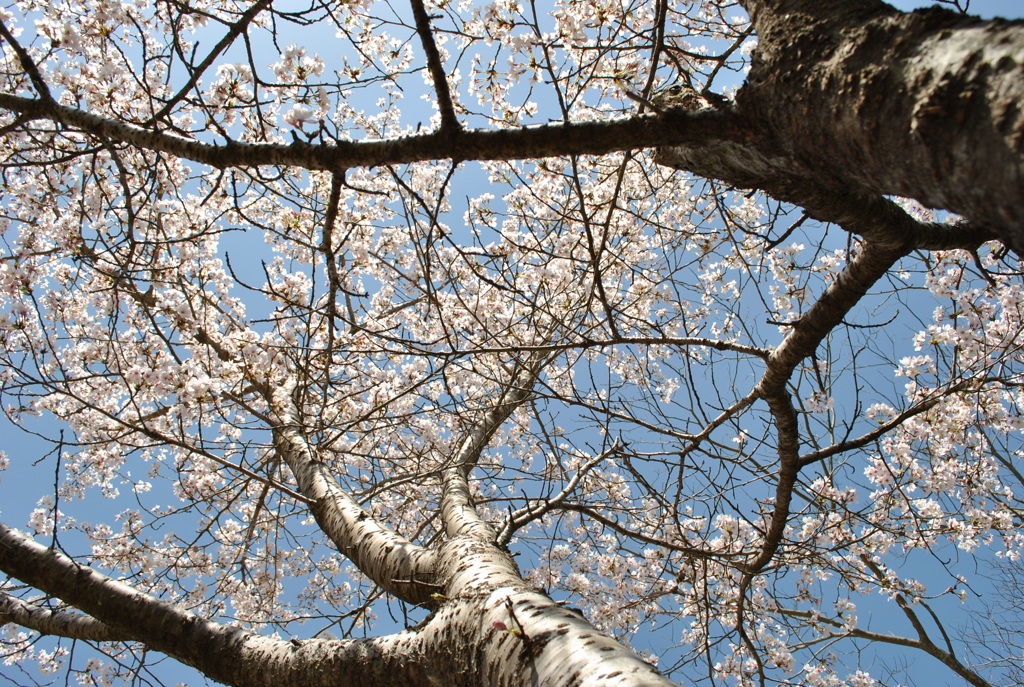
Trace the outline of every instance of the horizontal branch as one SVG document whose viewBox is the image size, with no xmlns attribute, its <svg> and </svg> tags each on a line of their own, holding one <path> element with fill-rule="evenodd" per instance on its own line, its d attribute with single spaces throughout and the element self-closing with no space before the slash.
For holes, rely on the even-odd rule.
<svg viewBox="0 0 1024 687">
<path fill-rule="evenodd" d="M 579 340 L 556 343 L 531 345 L 510 344 L 506 346 L 483 346 L 467 349 L 436 350 L 419 343 L 413 344 L 416 348 L 394 351 L 404 355 L 421 355 L 433 357 L 456 358 L 473 355 L 501 353 L 551 353 L 563 351 L 605 348 L 622 345 L 653 346 L 667 346 L 681 348 L 705 348 L 754 356 L 765 359 L 770 355 L 771 350 L 760 347 L 704 337 L 635 336 L 618 336 L 606 339 L 596 339 L 586 338 Z"/>
<path fill-rule="evenodd" d="M 740 118 L 731 112 L 690 112 L 674 109 L 655 115 L 650 114 L 610 120 L 551 124 L 504 130 L 446 130 L 382 140 L 340 141 L 329 144 L 294 143 L 290 144 L 248 143 L 230 140 L 222 144 L 207 143 L 43 100 L 0 93 L 0 107 L 30 120 L 46 120 L 105 139 L 118 140 L 143 149 L 161 152 L 220 168 L 272 165 L 295 166 L 313 170 L 338 171 L 355 167 L 372 167 L 444 159 L 460 161 L 532 159 L 568 155 L 598 155 L 627 150 L 721 139 L 739 140 L 748 137 Z"/>
<path fill-rule="evenodd" d="M 816 610 L 810 611 L 780 607 L 775 610 L 785 616 L 809 620 L 813 623 L 821 623 L 842 631 L 833 634 L 837 636 L 846 636 L 898 645 L 913 648 L 920 648 L 920 640 L 897 635 L 875 632 L 850 627 L 845 623 L 826 617 Z"/>
</svg>

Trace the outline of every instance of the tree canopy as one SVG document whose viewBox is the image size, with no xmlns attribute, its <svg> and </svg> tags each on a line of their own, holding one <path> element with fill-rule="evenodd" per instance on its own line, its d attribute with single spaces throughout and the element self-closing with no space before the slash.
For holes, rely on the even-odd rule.
<svg viewBox="0 0 1024 687">
<path fill-rule="evenodd" d="M 861 687 L 909 683 L 908 661 L 933 662 L 928 674 L 975 685 L 1008 684 L 1019 675 L 1021 639 L 982 614 L 995 569 L 1009 581 L 1024 549 L 1023 286 L 1018 258 L 1024 245 L 1024 22 L 972 18 L 955 1 L 907 14 L 876 0 L 590 0 L 528 1 L 212 0 L 23 0 L 0 12 L 0 230 L 0 393 L 8 422 L 33 439 L 10 439 L 0 460 L 0 655 L 11 683 L 66 673 L 86 684 L 164 684 L 172 658 L 217 681 L 236 685 L 789 684 Z"/>
</svg>

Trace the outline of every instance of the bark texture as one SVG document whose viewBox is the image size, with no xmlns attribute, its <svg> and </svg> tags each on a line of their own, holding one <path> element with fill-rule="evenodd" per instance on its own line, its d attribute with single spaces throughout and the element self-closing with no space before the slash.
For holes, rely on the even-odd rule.
<svg viewBox="0 0 1024 687">
<path fill-rule="evenodd" d="M 103 139 L 122 141 L 141 148 L 165 153 L 221 169 L 267 165 L 296 166 L 311 170 L 341 171 L 348 168 L 403 164 L 436 159 L 471 160 L 518 160 L 577 154 L 600 154 L 662 145 L 743 136 L 737 122 L 720 116 L 678 115 L 670 121 L 655 115 L 643 115 L 615 120 L 543 125 L 518 129 L 443 130 L 384 140 L 339 141 L 314 145 L 303 142 L 284 144 L 237 142 L 209 143 L 188 138 L 175 133 L 95 114 L 46 100 L 0 93 L 0 108 L 22 116 L 23 121 L 44 120 Z"/>
<path fill-rule="evenodd" d="M 861 252 L 769 357 L 756 392 L 741 403 L 766 402 L 774 419 L 779 457 L 776 503 L 763 549 L 740 566 L 748 578 L 771 562 L 789 516 L 790 495 L 801 463 L 796 413 L 786 382 L 868 289 L 912 249 L 974 248 L 995 237 L 1021 254 L 1024 244 L 1024 23 L 970 19 L 939 8 L 905 15 L 876 0 L 746 0 L 760 41 L 751 75 L 732 105 L 713 105 L 689 92 L 659 103 L 660 113 L 626 119 L 495 131 L 463 131 L 444 103 L 445 125 L 439 131 L 394 140 L 282 145 L 199 142 L 141 123 L 130 123 L 57 104 L 42 83 L 38 99 L 0 93 L 0 107 L 21 116 L 20 121 L 47 120 L 61 127 L 219 167 L 285 165 L 331 170 L 445 158 L 460 160 L 518 159 L 659 147 L 656 161 L 745 188 L 758 188 L 863 237 Z M 0 570 L 79 611 L 51 610 L 0 592 L 0 619 L 42 632 L 95 641 L 136 641 L 195 667 L 216 681 L 240 685 L 650 685 L 672 684 L 627 649 L 525 582 L 512 557 L 495 542 L 507 540 L 476 512 L 468 478 L 497 428 L 529 397 L 543 358 L 539 352 L 489 412 L 482 412 L 441 472 L 443 491 L 440 513 L 448 539 L 430 548 L 409 541 L 372 519 L 330 474 L 306 436 L 292 385 L 267 392 L 276 452 L 290 468 L 322 531 L 368 576 L 391 595 L 434 611 L 419 627 L 368 640 L 276 640 L 208 620 L 128 587 L 0 524 Z M 884 197 L 893 193 L 963 214 L 968 221 L 954 226 L 919 222 Z M 429 19 L 418 2 L 418 23 L 437 83 L 444 77 L 430 44 Z M 240 32 L 255 14 L 253 10 L 232 29 Z"/>
<path fill-rule="evenodd" d="M 273 392 L 272 403 L 275 409 L 274 434 L 277 451 L 294 475 L 303 494 L 311 500 L 311 510 L 319 526 L 341 552 L 351 559 L 363 572 L 389 593 L 407 602 L 422 606 L 431 606 L 431 595 L 442 586 L 434 584 L 435 561 L 433 552 L 410 542 L 377 522 L 344 490 L 330 474 L 306 438 L 299 412 L 293 397 L 296 385 L 293 379 Z"/>
<path fill-rule="evenodd" d="M 951 210 L 970 219 L 973 232 L 993 233 L 1020 254 L 1024 245 L 1024 113 L 1024 22 L 999 20 L 983 21 L 937 7 L 906 14 L 876 0 L 833 2 L 792 0 L 776 2 L 746 1 L 760 42 L 748 80 L 738 93 L 735 111 L 755 135 L 749 141 L 726 141 L 723 145 L 691 146 L 662 153 L 662 161 L 746 187 L 762 188 L 778 198 L 805 206 L 817 218 L 838 222 L 858 208 L 887 212 L 882 195 L 913 197 L 929 207 Z"/>
<path fill-rule="evenodd" d="M 1024 206 L 1021 202 L 1024 171 L 1024 26 L 1021 22 L 983 21 L 937 7 L 904 15 L 879 2 L 824 3 L 803 1 L 782 3 L 778 10 L 755 12 L 755 24 L 763 46 L 739 98 L 741 112 L 770 128 L 770 134 L 780 145 L 833 186 L 853 183 L 866 193 L 910 196 L 928 205 L 961 213 L 978 223 L 992 226 L 1018 251 L 1024 244 Z"/>
<path fill-rule="evenodd" d="M 669 686 L 673 684 L 615 640 L 599 632 L 581 616 L 525 584 L 511 557 L 493 544 L 470 537 L 455 538 L 442 548 L 439 575 L 449 581 L 445 598 L 430 617 L 413 630 L 366 640 L 277 640 L 205 619 L 105 576 L 0 524 L 0 569 L 47 594 L 63 599 L 92 617 L 64 618 L 61 625 L 49 614 L 34 611 L 18 600 L 0 599 L 0 616 L 41 632 L 98 640 L 138 641 L 194 667 L 217 682 L 250 687 L 361 687 L 367 685 L 404 685 L 426 687 L 492 685 L 609 686 Z"/>
</svg>

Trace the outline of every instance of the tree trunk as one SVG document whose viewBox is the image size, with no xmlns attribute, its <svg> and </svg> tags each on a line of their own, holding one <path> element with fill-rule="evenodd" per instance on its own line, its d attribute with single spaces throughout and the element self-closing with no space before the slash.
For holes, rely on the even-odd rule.
<svg viewBox="0 0 1024 687">
<path fill-rule="evenodd" d="M 914 248 L 973 247 L 994 236 L 1024 255 L 1024 108 L 1024 23 L 970 19 L 939 8 L 905 15 L 876 0 L 746 0 L 760 43 L 750 75 L 733 105 L 694 110 L 694 98 L 666 103 L 665 113 L 629 120 L 493 132 L 444 132 L 390 141 L 339 143 L 335 146 L 206 144 L 95 116 L 45 100 L 0 94 L 0 106 L 16 112 L 214 165 L 301 164 L 317 170 L 435 158 L 498 159 L 618 150 L 662 144 L 657 161 L 744 187 L 757 187 L 866 237 L 869 248 L 847 274 L 865 273 L 849 293 L 841 281 L 776 351 L 759 392 L 779 418 L 793 411 L 785 386 L 793 370 L 840 320 L 851 304 L 903 253 Z M 287 388 L 275 398 L 275 446 L 294 474 L 323 532 L 368 576 L 394 596 L 432 610 L 432 615 L 412 630 L 367 640 L 276 640 L 204 619 L 106 577 L 0 524 L 0 570 L 88 615 L 30 605 L 0 592 L 0 619 L 11 617 L 26 627 L 96 640 L 137 641 L 195 667 L 213 679 L 236 685 L 553 685 L 672 685 L 626 648 L 525 582 L 512 558 L 496 544 L 497 536 L 474 510 L 467 478 L 495 429 L 531 394 L 533 370 L 470 435 L 444 476 L 442 512 L 448 539 L 433 550 L 409 542 L 370 519 L 349 494 L 344 494 L 307 443 Z M 916 222 L 884 196 L 901 195 L 964 215 L 969 223 L 954 227 Z M 788 501 L 779 500 L 772 533 L 777 544 L 788 512 Z M 749 569 L 764 567 L 775 551 L 767 546 Z M 797 450 L 794 440 L 787 487 L 795 480 Z"/>
<path fill-rule="evenodd" d="M 579 614 L 561 606 L 525 583 L 511 557 L 492 544 L 464 536 L 442 546 L 438 576 L 449 581 L 434 613 L 413 630 L 365 640 L 276 640 L 207 620 L 106 577 L 0 524 L 0 569 L 43 592 L 65 601 L 91 617 L 65 613 L 65 620 L 103 624 L 95 640 L 138 641 L 194 667 L 216 681 L 247 687 L 334 687 L 376 685 L 443 686 L 511 685 L 669 687 L 673 684 L 623 646 L 597 630 Z M 31 627 L 27 612 L 19 617 Z"/>
<path fill-rule="evenodd" d="M 662 150 L 661 162 L 719 178 L 739 186 L 762 188 L 778 198 L 806 206 L 814 217 L 842 223 L 843 213 L 821 208 L 824 200 L 855 208 L 870 202 L 877 211 L 880 195 L 911 197 L 930 207 L 950 210 L 968 218 L 977 231 L 991 231 L 1019 254 L 1024 248 L 1024 107 L 1024 22 L 985 21 L 937 8 L 904 14 L 877 0 L 826 2 L 821 0 L 749 1 L 742 3 L 751 14 L 759 41 L 749 78 L 737 95 L 736 110 L 749 124 L 751 140 L 704 146 L 688 146 Z"/>
</svg>

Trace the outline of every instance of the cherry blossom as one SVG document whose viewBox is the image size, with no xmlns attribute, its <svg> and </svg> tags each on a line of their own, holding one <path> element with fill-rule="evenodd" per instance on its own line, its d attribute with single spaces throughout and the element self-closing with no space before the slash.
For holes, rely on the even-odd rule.
<svg viewBox="0 0 1024 687">
<path fill-rule="evenodd" d="M 814 155 L 770 151 L 747 119 L 740 135 L 715 123 L 745 107 L 744 79 L 777 54 L 766 2 L 443 2 L 314 4 L 304 10 L 224 0 L 167 4 L 68 0 L 54 4 L 22 3 L 3 11 L 3 171 L 0 261 L 0 387 L 9 424 L 29 437 L 0 451 L 4 547 L 56 566 L 74 566 L 167 612 L 174 627 L 206 623 L 290 657 L 380 641 L 390 661 L 420 654 L 401 643 L 459 631 L 481 652 L 532 661 L 563 640 L 580 663 L 599 650 L 653 681 L 871 687 L 888 678 L 877 666 L 892 649 L 940 658 L 948 675 L 987 685 L 985 670 L 952 634 L 962 612 L 976 612 L 987 566 L 1021 559 L 1024 292 L 1013 231 L 989 229 L 991 217 L 939 213 L 926 202 L 817 175 L 806 197 L 792 197 Z M 0 586 L 4 663 L 89 683 L 122 684 L 151 669 L 156 652 L 198 662 L 155 645 L 15 571 Z M 663 131 L 664 141 L 596 147 L 585 124 Z M 857 193 L 863 208 L 826 213 L 824 201 Z M 555 126 L 554 152 L 528 144 Z M 773 173 L 749 191 L 745 173 L 764 167 Z M 727 162 L 738 147 L 745 157 L 740 173 Z"/>
</svg>

